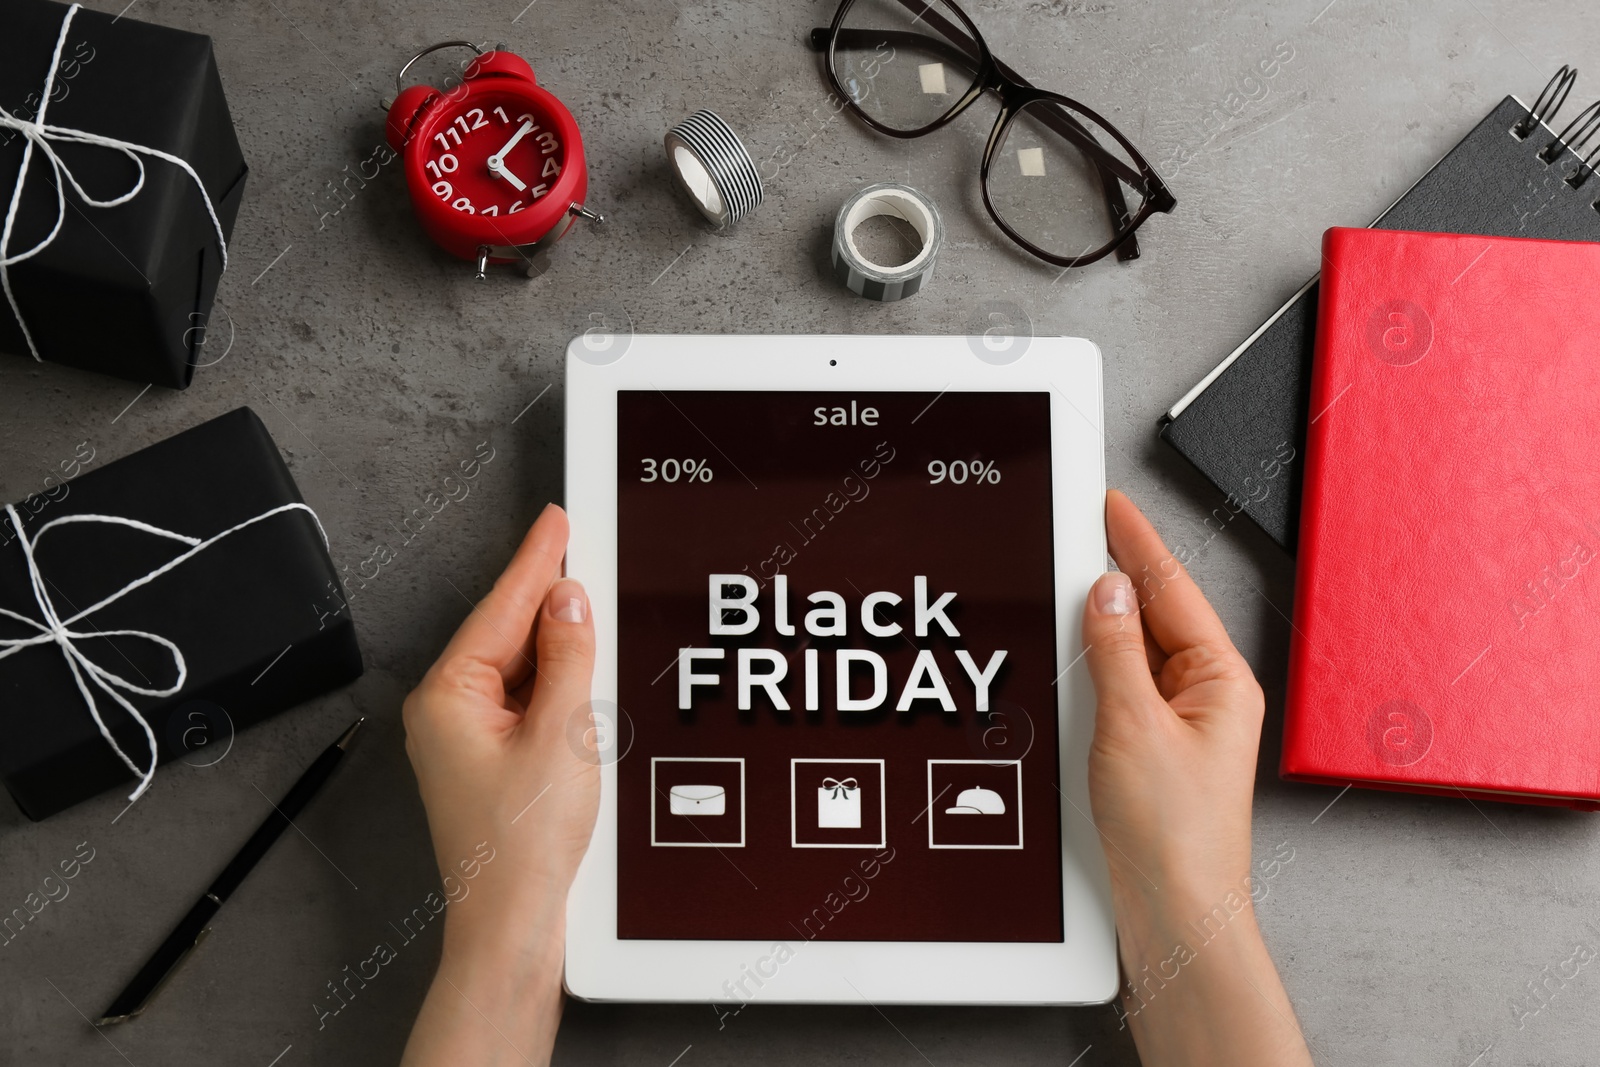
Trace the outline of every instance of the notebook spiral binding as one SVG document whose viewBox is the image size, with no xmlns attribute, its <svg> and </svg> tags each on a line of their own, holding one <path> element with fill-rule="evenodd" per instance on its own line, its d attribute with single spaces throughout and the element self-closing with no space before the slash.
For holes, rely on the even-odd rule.
<svg viewBox="0 0 1600 1067">
<path fill-rule="evenodd" d="M 1552 163 L 1560 156 L 1562 147 L 1570 147 L 1575 154 L 1581 155 L 1587 143 L 1600 128 L 1600 99 L 1581 111 L 1539 155 L 1545 162 Z M 1589 157 L 1581 161 L 1579 167 L 1566 177 L 1566 182 L 1574 187 L 1580 186 L 1591 170 L 1591 161 L 1595 158 L 1592 151 Z"/>
<path fill-rule="evenodd" d="M 1564 176 L 1565 184 L 1573 189 L 1579 189 L 1596 170 L 1596 163 L 1600 161 L 1600 142 L 1596 136 L 1600 131 L 1600 100 L 1596 100 L 1577 115 L 1536 154 L 1545 165 L 1554 164 L 1567 149 L 1579 158 L 1578 165 Z M 1563 64 L 1542 90 L 1526 118 L 1514 125 L 1510 132 L 1520 140 L 1526 140 L 1541 123 L 1548 125 L 1565 102 L 1576 80 L 1578 70 Z M 1590 205 L 1600 213 L 1600 199 Z M 1596 140 L 1595 146 L 1583 155 L 1591 140 Z"/>
<path fill-rule="evenodd" d="M 1540 93 L 1527 117 L 1513 126 L 1511 131 L 1519 140 L 1526 139 L 1541 122 L 1548 123 L 1561 108 L 1576 81 L 1577 69 L 1563 64 Z"/>
</svg>

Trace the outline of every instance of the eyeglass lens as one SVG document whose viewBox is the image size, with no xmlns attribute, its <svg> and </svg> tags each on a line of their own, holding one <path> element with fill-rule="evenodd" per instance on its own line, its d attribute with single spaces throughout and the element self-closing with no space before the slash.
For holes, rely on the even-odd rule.
<svg viewBox="0 0 1600 1067">
<path fill-rule="evenodd" d="M 1019 235 L 1051 256 L 1072 257 L 1087 255 L 1110 244 L 1126 228 L 1126 219 L 1113 218 L 1105 194 L 1104 171 L 1096 160 L 1115 159 L 1133 174 L 1138 168 L 1126 150 L 1102 125 L 1057 101 L 1036 100 L 1026 105 L 1009 121 L 991 159 L 987 187 L 993 211 Z M 1143 205 L 1143 192 L 1121 182 L 1129 218 L 1137 215 Z M 1090 144 L 1097 144 L 1106 155 L 1092 158 Z"/>
<path fill-rule="evenodd" d="M 906 132 L 922 129 L 943 117 L 971 88 L 978 77 L 980 49 L 949 6 L 935 2 L 910 7 L 899 0 L 858 0 L 849 8 L 834 40 L 834 68 L 840 82 L 860 112 L 889 129 Z"/>
</svg>

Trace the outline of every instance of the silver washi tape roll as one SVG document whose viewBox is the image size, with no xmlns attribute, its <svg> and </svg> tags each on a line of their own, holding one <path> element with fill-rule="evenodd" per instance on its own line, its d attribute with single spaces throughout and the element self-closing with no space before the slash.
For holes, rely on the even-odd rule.
<svg viewBox="0 0 1600 1067">
<path fill-rule="evenodd" d="M 763 200 L 763 189 L 755 162 L 733 130 L 713 111 L 703 108 L 667 132 L 664 143 L 669 162 L 678 183 L 708 220 L 719 228 L 730 226 L 751 212 Z"/>
<path fill-rule="evenodd" d="M 835 276 L 850 290 L 868 299 L 883 302 L 897 301 L 918 292 L 931 275 L 943 237 L 942 222 L 935 204 L 917 189 L 895 183 L 881 183 L 861 190 L 844 203 L 836 218 L 832 255 Z M 920 251 L 906 263 L 891 267 L 880 266 L 867 260 L 854 239 L 854 232 L 864 220 L 880 215 L 903 220 L 915 230 L 922 244 Z"/>
</svg>

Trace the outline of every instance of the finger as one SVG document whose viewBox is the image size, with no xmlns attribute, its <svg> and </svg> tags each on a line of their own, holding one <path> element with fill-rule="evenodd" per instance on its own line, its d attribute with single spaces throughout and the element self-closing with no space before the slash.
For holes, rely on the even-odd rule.
<svg viewBox="0 0 1600 1067">
<path fill-rule="evenodd" d="M 534 629 L 547 593 L 559 575 L 568 537 L 568 522 L 563 510 L 550 503 L 539 516 L 489 593 L 475 606 L 440 656 L 440 664 L 459 658 L 483 663 L 498 671 L 506 688 L 513 687 L 533 671 Z"/>
<path fill-rule="evenodd" d="M 1145 641 L 1146 656 L 1152 676 L 1159 676 L 1169 657 L 1162 649 L 1151 633 L 1149 627 L 1148 618 L 1141 615 L 1141 625 Z"/>
<path fill-rule="evenodd" d="M 1222 652 L 1233 647 L 1222 623 L 1203 594 L 1137 507 L 1123 494 L 1112 489 L 1107 496 L 1106 520 L 1109 547 L 1119 569 L 1133 581 L 1144 620 L 1163 653 L 1170 656 L 1186 648 L 1207 647 Z"/>
<path fill-rule="evenodd" d="M 577 580 L 562 578 L 551 587 L 544 602 L 536 632 L 536 658 L 539 665 L 538 676 L 532 680 L 526 720 L 538 721 L 555 716 L 565 723 L 566 717 L 589 702 L 595 654 L 594 627 L 585 590 Z"/>
<path fill-rule="evenodd" d="M 1138 707 L 1161 701 L 1150 668 L 1138 604 L 1131 582 L 1125 574 L 1109 571 L 1100 577 L 1091 588 L 1085 608 L 1083 627 L 1085 655 L 1101 707 Z"/>
</svg>

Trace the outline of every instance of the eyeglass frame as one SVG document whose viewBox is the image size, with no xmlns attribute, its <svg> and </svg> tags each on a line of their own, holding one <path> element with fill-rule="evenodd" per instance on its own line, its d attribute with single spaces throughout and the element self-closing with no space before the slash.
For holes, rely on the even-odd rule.
<svg viewBox="0 0 1600 1067">
<path fill-rule="evenodd" d="M 943 114 L 925 126 L 907 131 L 886 125 L 865 112 L 845 87 L 836 68 L 835 52 L 844 19 L 857 0 L 842 0 L 829 27 L 815 27 L 810 34 L 811 48 L 824 53 L 826 74 L 835 91 L 858 118 L 877 131 L 903 140 L 927 135 L 952 122 L 988 91 L 1000 96 L 1000 109 L 985 147 L 980 170 L 981 195 L 987 212 L 1007 236 L 1031 255 L 1065 269 L 1090 264 L 1115 251 L 1120 262 L 1140 257 L 1135 231 L 1155 212 L 1170 213 L 1178 202 L 1158 173 L 1117 127 L 1081 103 L 1058 93 L 1038 88 L 995 58 L 975 23 L 953 0 L 943 0 L 943 5 L 960 20 L 979 52 L 972 86 Z M 1089 255 L 1065 256 L 1050 253 L 1020 234 L 995 208 L 989 190 L 990 171 L 1004 134 L 1019 114 L 1040 100 L 1064 106 L 1069 113 L 1034 111 L 1044 123 L 1088 154 L 1099 172 L 1112 222 L 1126 227 Z M 854 32 L 913 36 L 961 53 L 962 62 L 972 61 L 955 39 L 964 28 L 953 25 L 927 0 L 898 0 L 939 33 L 944 39 L 902 30 Z M 1137 174 L 1098 143 L 1070 112 L 1081 114 L 1111 134 L 1135 163 Z M 1137 212 L 1130 214 L 1118 179 L 1143 192 L 1145 200 Z"/>
</svg>

